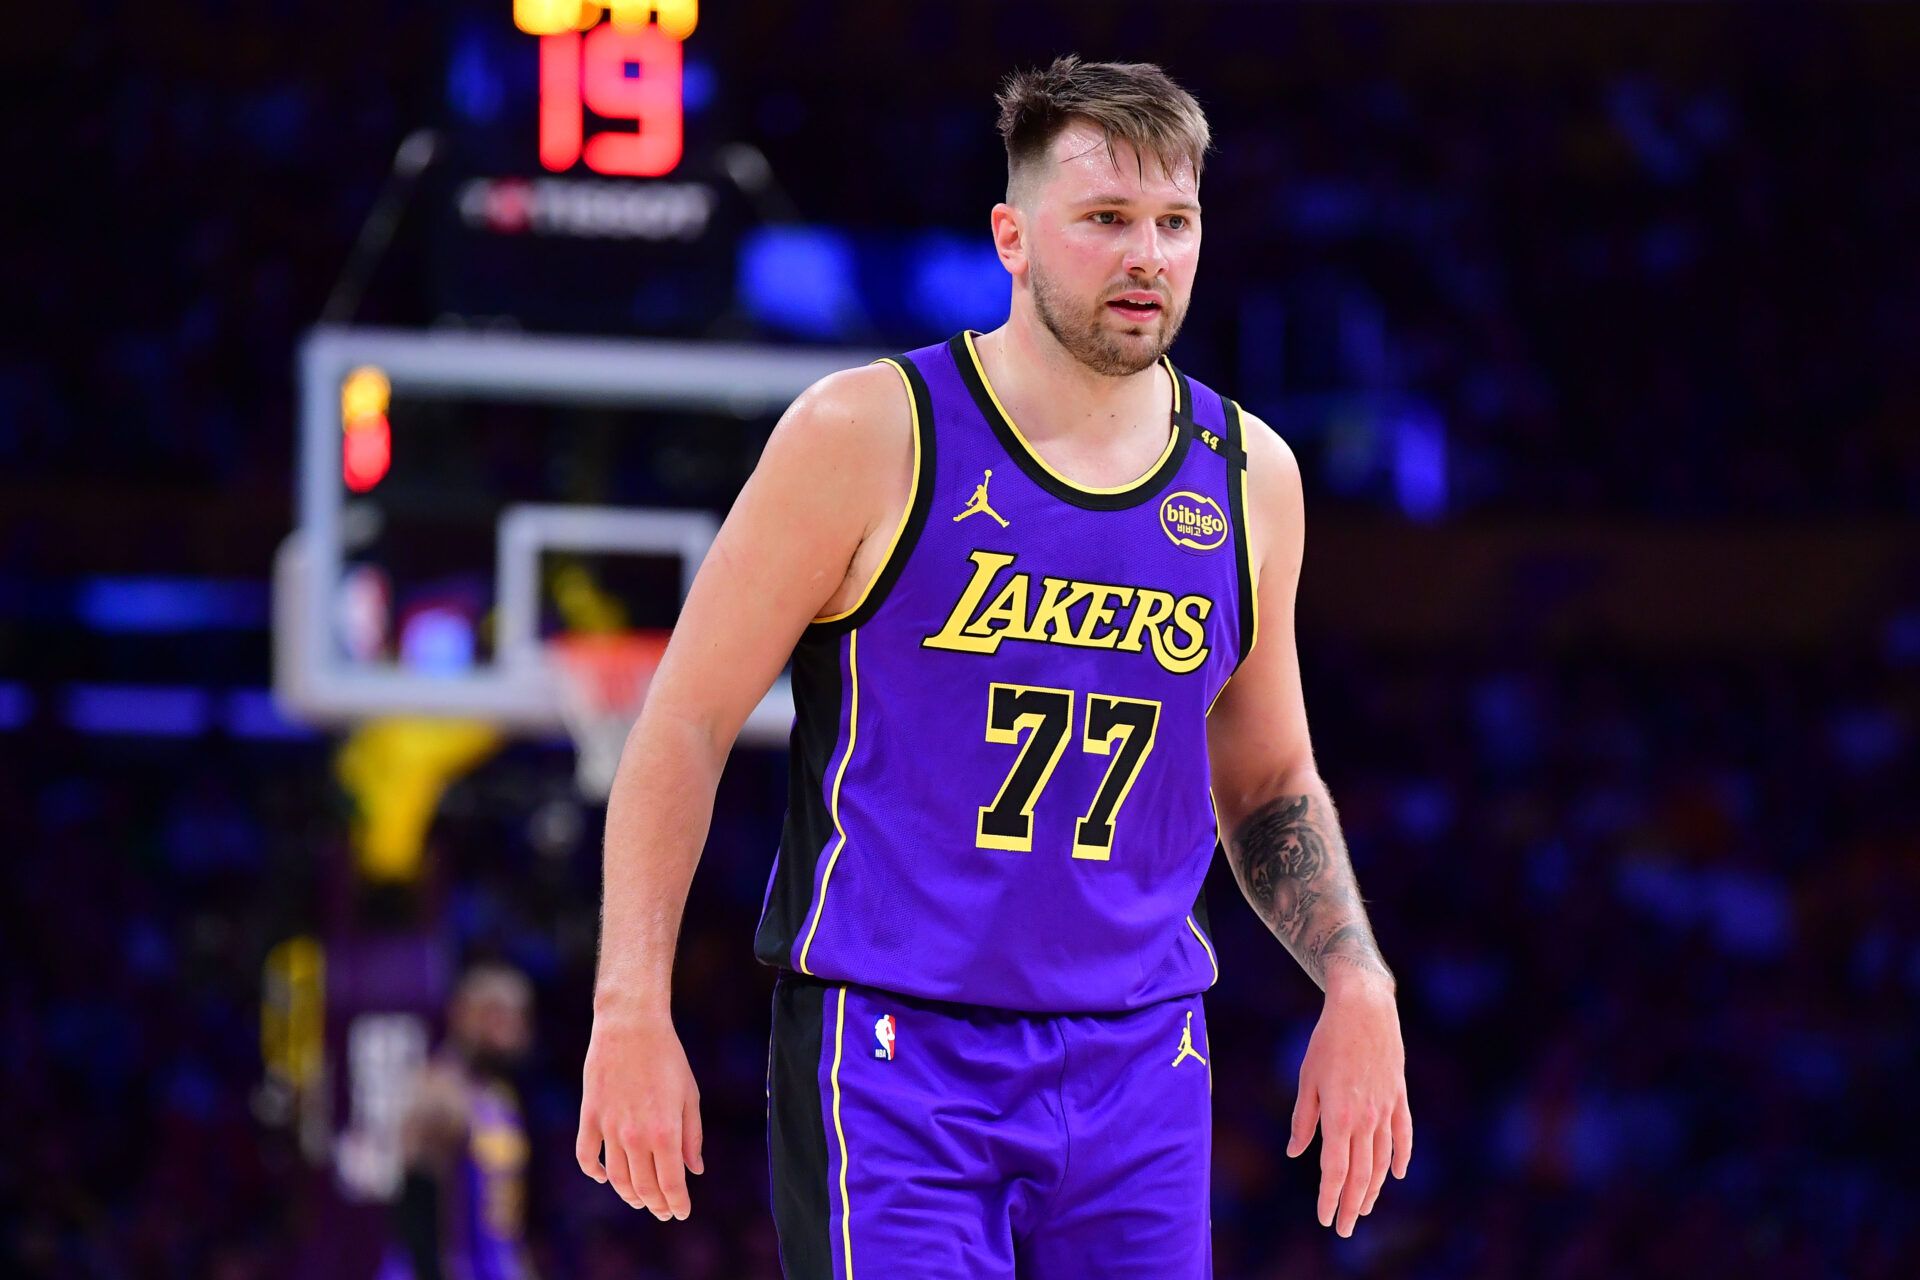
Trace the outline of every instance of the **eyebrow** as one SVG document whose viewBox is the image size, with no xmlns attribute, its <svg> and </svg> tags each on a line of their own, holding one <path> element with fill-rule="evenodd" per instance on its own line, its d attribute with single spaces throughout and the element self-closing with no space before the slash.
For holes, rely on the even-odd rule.
<svg viewBox="0 0 1920 1280">
<path fill-rule="evenodd" d="M 1126 193 L 1108 192 L 1085 197 L 1075 203 L 1082 205 L 1118 205 L 1131 206 L 1137 202 Z M 1199 204 L 1190 200 L 1184 200 L 1164 206 L 1170 211 L 1200 212 Z"/>
</svg>

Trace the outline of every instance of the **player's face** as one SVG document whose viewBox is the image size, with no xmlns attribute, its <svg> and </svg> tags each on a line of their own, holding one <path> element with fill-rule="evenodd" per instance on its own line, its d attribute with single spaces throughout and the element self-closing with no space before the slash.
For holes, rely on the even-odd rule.
<svg viewBox="0 0 1920 1280">
<path fill-rule="evenodd" d="M 1086 366 L 1111 377 L 1132 374 L 1148 367 L 1170 348 L 1185 317 L 1200 247 L 1200 213 L 1191 163 L 1183 159 L 1169 172 L 1155 157 L 1140 157 L 1128 143 L 1118 142 L 1110 159 L 1104 133 L 1091 125 L 1071 125 L 1053 142 L 1050 171 L 1035 192 L 1026 238 L 1029 285 L 1037 316 L 1065 349 Z"/>
<path fill-rule="evenodd" d="M 478 1058 L 495 1065 L 505 1067 L 517 1062 L 526 1054 L 531 1042 L 531 1013 L 522 1000 L 496 994 L 490 994 L 474 1000 L 469 1014 L 468 1033 L 473 1050 Z"/>
</svg>

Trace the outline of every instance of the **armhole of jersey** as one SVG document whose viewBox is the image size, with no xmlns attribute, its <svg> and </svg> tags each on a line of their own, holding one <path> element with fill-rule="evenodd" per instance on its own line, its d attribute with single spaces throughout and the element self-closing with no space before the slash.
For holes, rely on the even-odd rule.
<svg viewBox="0 0 1920 1280">
<path fill-rule="evenodd" d="M 1241 642 L 1240 661 L 1244 662 L 1257 641 L 1258 616 L 1257 587 L 1251 568 L 1249 533 L 1246 521 L 1248 456 L 1245 445 L 1243 421 L 1238 403 L 1222 395 L 1229 447 L 1226 451 L 1229 472 L 1228 489 L 1230 516 L 1235 532 L 1235 554 L 1239 585 L 1240 629 Z"/>
<path fill-rule="evenodd" d="M 863 624 L 877 611 L 904 566 L 924 526 L 930 508 L 935 467 L 935 437 L 930 394 L 922 376 L 911 359 L 887 357 L 873 362 L 893 367 L 908 392 L 913 446 L 913 466 L 909 497 L 880 565 L 852 607 L 835 614 L 817 617 L 808 624 L 807 632 L 818 635 L 839 634 Z"/>
</svg>

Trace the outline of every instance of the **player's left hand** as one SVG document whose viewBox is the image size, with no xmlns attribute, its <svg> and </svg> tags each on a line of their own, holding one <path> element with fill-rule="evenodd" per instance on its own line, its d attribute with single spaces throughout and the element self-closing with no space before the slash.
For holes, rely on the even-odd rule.
<svg viewBox="0 0 1920 1280">
<path fill-rule="evenodd" d="M 1387 980 L 1355 972 L 1331 986 L 1302 1063 L 1287 1155 L 1295 1158 L 1310 1146 L 1317 1121 L 1322 1134 L 1321 1179 L 1317 1216 L 1324 1227 L 1334 1225 L 1338 1213 L 1338 1235 L 1350 1238 L 1357 1218 L 1371 1212 L 1390 1167 L 1396 1178 L 1405 1178 L 1412 1147 L 1412 1127 L 1404 1073 L 1405 1055 L 1394 992 Z"/>
</svg>

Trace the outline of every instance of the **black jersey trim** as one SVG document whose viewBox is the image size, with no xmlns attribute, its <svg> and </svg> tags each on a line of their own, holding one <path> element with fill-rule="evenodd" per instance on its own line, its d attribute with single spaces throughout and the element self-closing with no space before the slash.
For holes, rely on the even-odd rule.
<svg viewBox="0 0 1920 1280">
<path fill-rule="evenodd" d="M 1027 475 L 1045 491 L 1063 501 L 1089 510 L 1110 511 L 1136 507 L 1158 496 L 1179 472 L 1192 437 L 1192 388 L 1185 376 L 1164 355 L 1161 359 L 1172 380 L 1175 402 L 1171 412 L 1171 441 L 1156 469 L 1131 485 L 1109 491 L 1077 485 L 1054 472 L 1036 454 L 1005 412 L 987 382 L 971 338 L 976 331 L 964 330 L 949 341 L 948 348 L 955 366 L 974 401 L 1006 452 Z"/>
<path fill-rule="evenodd" d="M 1247 463 L 1247 456 L 1242 445 L 1231 439 L 1213 432 L 1189 417 L 1187 424 L 1188 430 L 1204 445 L 1228 463 L 1230 480 L 1236 471 L 1244 469 Z M 1222 396 L 1223 409 L 1229 402 L 1226 397 Z M 1234 428 L 1230 425 L 1227 429 L 1231 432 Z"/>
<path fill-rule="evenodd" d="M 909 392 L 915 460 L 912 484 L 908 501 L 894 535 L 894 539 L 880 567 L 854 606 L 839 613 L 813 619 L 806 629 L 808 633 L 837 636 L 865 623 L 878 611 L 902 571 L 924 527 L 932 501 L 935 475 L 936 443 L 930 392 L 914 361 L 904 356 L 884 358 L 873 363 L 891 364 L 901 375 Z"/>
<path fill-rule="evenodd" d="M 790 735 L 788 804 L 766 902 L 753 942 L 757 960 L 782 969 L 793 965 L 793 950 L 814 898 L 814 878 L 820 858 L 837 835 L 827 794 L 828 776 L 841 743 L 840 722 L 843 689 L 838 636 L 803 633 L 793 650 L 791 686 L 796 715 Z"/>
<path fill-rule="evenodd" d="M 1210 944 L 1213 940 L 1207 902 L 1204 878 L 1191 908 L 1190 914 Z M 1225 857 L 1224 840 L 1217 838 L 1215 852 Z"/>
<path fill-rule="evenodd" d="M 1231 521 L 1234 527 L 1235 555 L 1239 586 L 1240 640 L 1240 661 L 1244 662 L 1258 636 L 1257 586 L 1251 571 L 1249 537 L 1245 518 L 1246 454 L 1244 447 L 1244 425 L 1240 408 L 1232 399 L 1222 396 L 1228 450 L 1222 452 L 1229 464 L 1227 479 Z"/>
<path fill-rule="evenodd" d="M 1208 988 L 1218 983 L 1220 976 L 1220 965 L 1218 948 L 1212 936 L 1210 924 L 1207 917 L 1204 880 L 1186 920 L 1207 956 L 1214 977 Z M 1216 852 L 1222 851 L 1223 845 L 1216 840 Z"/>
<path fill-rule="evenodd" d="M 784 973 L 774 987 L 767 1080 L 770 1195 L 783 1273 L 795 1277 L 829 1277 L 833 1275 L 828 1143 L 818 1070 L 824 1049 L 825 1008 L 829 989 L 814 984 L 790 982 Z"/>
</svg>

